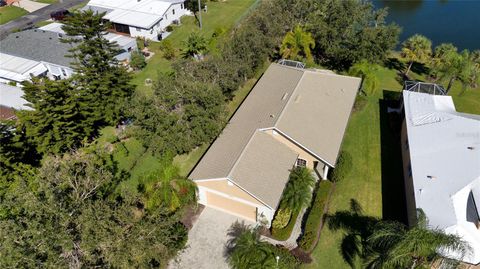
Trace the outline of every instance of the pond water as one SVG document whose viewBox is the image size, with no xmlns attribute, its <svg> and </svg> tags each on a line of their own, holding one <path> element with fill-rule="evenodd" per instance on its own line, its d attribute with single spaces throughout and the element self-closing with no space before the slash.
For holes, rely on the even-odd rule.
<svg viewBox="0 0 480 269">
<path fill-rule="evenodd" d="M 476 49 L 480 49 L 480 0 L 404 0 L 372 0 L 373 4 L 378 8 L 388 7 L 389 11 L 387 21 L 397 23 L 403 30 L 400 38 L 400 42 L 417 33 L 424 35 L 432 40 L 433 46 L 443 43 L 452 43 L 461 50 L 466 49 L 472 50 Z"/>
</svg>

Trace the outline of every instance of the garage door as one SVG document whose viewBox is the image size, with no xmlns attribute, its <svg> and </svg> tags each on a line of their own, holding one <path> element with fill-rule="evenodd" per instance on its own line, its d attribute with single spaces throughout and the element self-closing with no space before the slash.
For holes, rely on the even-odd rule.
<svg viewBox="0 0 480 269">
<path fill-rule="evenodd" d="M 218 209 L 222 210 L 237 216 L 242 217 L 251 221 L 256 221 L 256 207 L 240 202 L 219 195 L 206 191 L 207 205 L 211 206 Z"/>
</svg>

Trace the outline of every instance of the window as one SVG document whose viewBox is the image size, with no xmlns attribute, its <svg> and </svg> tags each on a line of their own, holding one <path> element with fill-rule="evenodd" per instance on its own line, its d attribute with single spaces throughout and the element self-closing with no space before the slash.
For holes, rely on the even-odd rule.
<svg viewBox="0 0 480 269">
<path fill-rule="evenodd" d="M 172 14 L 175 15 L 175 9 L 172 9 Z"/>
<path fill-rule="evenodd" d="M 166 13 L 165 15 L 165 19 L 167 20 L 168 19 L 168 15 Z"/>
<path fill-rule="evenodd" d="M 66 70 L 62 68 L 61 67 L 61 71 L 64 77 L 65 76 L 66 78 L 67 75 Z"/>
<path fill-rule="evenodd" d="M 140 32 L 141 30 L 141 28 L 137 27 L 136 26 L 136 31 Z"/>
<path fill-rule="evenodd" d="M 297 167 L 306 167 L 307 161 L 303 159 L 299 158 L 298 157 L 296 164 Z"/>
<path fill-rule="evenodd" d="M 184 6 L 182 2 L 181 7 L 181 9 L 184 9 Z"/>
</svg>

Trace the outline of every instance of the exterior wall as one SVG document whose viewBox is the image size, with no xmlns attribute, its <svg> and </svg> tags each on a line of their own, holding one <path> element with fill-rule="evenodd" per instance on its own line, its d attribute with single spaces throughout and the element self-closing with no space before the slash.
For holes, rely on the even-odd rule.
<svg viewBox="0 0 480 269">
<path fill-rule="evenodd" d="M 271 135 L 277 140 L 281 142 L 287 146 L 298 154 L 299 154 L 298 158 L 303 159 L 307 161 L 307 168 L 312 169 L 316 168 L 316 170 L 321 171 L 323 171 L 325 165 L 322 161 L 317 159 L 317 158 L 300 147 L 281 134 L 277 132 L 274 130 L 266 130 L 263 132 L 265 132 Z M 314 167 L 314 162 L 318 162 L 318 166 Z"/>
<path fill-rule="evenodd" d="M 411 226 L 416 223 L 416 207 L 414 189 L 413 184 L 413 180 L 410 159 L 410 155 L 408 141 L 407 129 L 406 125 L 406 121 L 404 120 L 402 125 L 401 134 L 401 143 L 402 151 L 403 169 L 404 179 L 406 199 L 407 213 L 407 217 L 408 225 Z"/>
<path fill-rule="evenodd" d="M 160 21 L 151 28 L 147 29 L 139 28 L 131 26 L 129 28 L 131 37 L 144 37 L 151 40 L 158 41 L 158 35 L 162 33 L 167 26 L 171 24 L 176 20 L 180 20 L 181 16 L 189 14 L 189 11 L 185 8 L 183 3 L 180 3 L 171 5 L 169 9 L 165 13 Z M 175 12 L 175 14 L 172 13 Z"/>
<path fill-rule="evenodd" d="M 273 218 L 274 211 L 246 192 L 226 179 L 218 179 L 220 180 L 195 181 L 198 187 L 199 195 L 199 203 L 207 206 L 211 206 L 208 200 L 209 193 L 213 193 L 230 200 L 225 200 L 224 206 L 225 210 L 223 211 L 229 211 L 230 206 L 232 213 L 238 212 L 239 208 L 237 202 L 255 207 L 258 215 L 257 220 L 259 221 L 262 219 L 266 220 L 269 226 Z M 218 205 L 212 205 L 216 208 L 219 209 Z M 248 220 L 257 221 L 251 219 Z"/>
</svg>

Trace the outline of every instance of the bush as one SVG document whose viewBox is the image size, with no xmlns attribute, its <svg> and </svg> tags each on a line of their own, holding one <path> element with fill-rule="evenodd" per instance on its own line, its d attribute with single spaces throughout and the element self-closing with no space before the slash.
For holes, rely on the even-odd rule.
<svg viewBox="0 0 480 269">
<path fill-rule="evenodd" d="M 131 67 L 136 70 L 139 70 L 145 67 L 146 65 L 146 61 L 144 56 L 141 52 L 137 51 L 135 51 L 131 53 L 130 64 Z"/>
<path fill-rule="evenodd" d="M 278 210 L 274 220 L 272 224 L 272 227 L 276 229 L 285 228 L 283 227 L 287 226 L 291 218 L 292 213 L 290 209 L 288 208 L 282 208 Z"/>
<path fill-rule="evenodd" d="M 320 224 L 323 218 L 324 210 L 326 204 L 328 200 L 329 193 L 332 187 L 332 183 L 328 181 L 321 181 L 318 186 L 315 195 L 314 199 L 310 208 L 307 212 L 307 218 L 305 222 L 304 231 L 303 235 L 299 241 L 299 245 L 302 249 L 306 251 L 310 251 L 314 246 L 315 241 L 318 230 L 320 228 Z"/>
<path fill-rule="evenodd" d="M 349 173 L 351 169 L 352 163 L 352 159 L 351 155 L 347 152 L 343 150 L 340 154 L 339 159 L 338 157 L 336 168 L 333 170 L 331 178 L 332 182 L 337 182 L 341 181 L 345 178 L 346 178 Z"/>
<path fill-rule="evenodd" d="M 174 30 L 174 26 L 173 25 L 169 25 L 164 29 L 168 32 L 172 32 Z"/>
<path fill-rule="evenodd" d="M 287 249 L 281 246 L 277 246 L 271 245 L 269 247 L 276 258 L 277 255 L 279 258 L 278 268 L 281 269 L 293 269 L 298 268 L 300 264 L 298 259 Z"/>
<path fill-rule="evenodd" d="M 175 58 L 175 49 L 173 45 L 169 39 L 162 41 L 160 45 L 160 49 L 163 51 L 163 55 L 165 59 L 170 60 Z"/>
<path fill-rule="evenodd" d="M 288 224 L 283 228 L 274 228 L 272 225 L 271 232 L 272 238 L 281 241 L 287 240 L 290 236 L 298 216 L 300 210 L 296 210 L 292 212 L 290 220 Z"/>
</svg>

